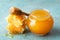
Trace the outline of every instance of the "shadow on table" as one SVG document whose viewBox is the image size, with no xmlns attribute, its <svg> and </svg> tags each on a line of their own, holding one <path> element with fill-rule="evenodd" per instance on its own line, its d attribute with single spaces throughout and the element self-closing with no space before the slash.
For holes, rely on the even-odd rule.
<svg viewBox="0 0 60 40">
<path fill-rule="evenodd" d="M 45 36 L 50 36 L 55 37 L 53 36 L 57 37 L 55 36 L 60 36 L 60 29 L 56 28 L 53 28 L 50 33 Z"/>
</svg>

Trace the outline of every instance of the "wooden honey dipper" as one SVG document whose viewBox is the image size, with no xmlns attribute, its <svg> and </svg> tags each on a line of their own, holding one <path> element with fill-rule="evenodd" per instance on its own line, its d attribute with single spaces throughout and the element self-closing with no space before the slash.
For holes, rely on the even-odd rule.
<svg viewBox="0 0 60 40">
<path fill-rule="evenodd" d="M 29 16 L 30 15 L 24 12 L 18 8 L 14 7 L 11 7 L 10 10 L 11 15 L 12 14 L 23 15 Z"/>
</svg>

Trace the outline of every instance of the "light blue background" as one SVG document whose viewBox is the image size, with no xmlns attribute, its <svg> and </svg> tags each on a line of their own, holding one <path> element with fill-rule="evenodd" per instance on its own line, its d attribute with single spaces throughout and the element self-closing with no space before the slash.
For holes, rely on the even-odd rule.
<svg viewBox="0 0 60 40">
<path fill-rule="evenodd" d="M 0 0 L 0 40 L 60 40 L 60 0 Z M 26 37 L 25 37 L 21 35 L 17 35 L 13 38 L 11 39 L 5 36 L 2 35 L 6 33 L 7 33 L 6 26 L 7 26 L 7 22 L 6 22 L 5 18 L 9 13 L 9 8 L 12 7 L 13 6 L 17 7 L 21 9 L 25 12 L 29 12 L 28 13 L 32 11 L 30 10 L 38 9 L 42 9 L 40 8 L 44 9 L 48 9 L 50 12 L 50 13 L 54 19 L 54 26 L 49 35 L 43 37 L 35 35 L 30 32 L 26 33 Z"/>
</svg>

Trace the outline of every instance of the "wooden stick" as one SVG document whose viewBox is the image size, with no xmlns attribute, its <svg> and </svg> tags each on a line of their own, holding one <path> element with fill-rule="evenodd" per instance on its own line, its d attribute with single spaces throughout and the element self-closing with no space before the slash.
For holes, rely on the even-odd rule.
<svg viewBox="0 0 60 40">
<path fill-rule="evenodd" d="M 24 15 L 28 16 L 30 15 L 24 12 L 18 8 L 14 7 L 11 7 L 10 9 L 10 13 L 13 14 L 20 15 Z"/>
</svg>

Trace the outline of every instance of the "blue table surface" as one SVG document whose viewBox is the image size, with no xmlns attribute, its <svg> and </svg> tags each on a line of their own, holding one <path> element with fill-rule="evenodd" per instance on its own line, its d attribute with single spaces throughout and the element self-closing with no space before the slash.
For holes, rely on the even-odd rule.
<svg viewBox="0 0 60 40">
<path fill-rule="evenodd" d="M 60 40 L 60 0 L 0 0 L 0 40 Z M 30 32 L 24 34 L 26 34 L 25 38 L 23 35 L 17 35 L 13 38 L 12 39 L 8 37 L 2 35 L 6 33 L 7 33 L 6 26 L 7 26 L 7 22 L 6 22 L 5 18 L 9 13 L 9 8 L 13 6 L 18 7 L 19 8 L 25 12 L 29 13 L 33 10 L 38 9 L 46 9 L 50 11 L 50 13 L 52 16 L 54 20 L 54 24 L 53 28 L 49 34 L 45 36 L 39 36 L 35 35 L 32 33 Z"/>
</svg>

